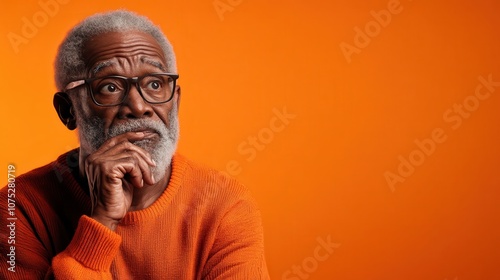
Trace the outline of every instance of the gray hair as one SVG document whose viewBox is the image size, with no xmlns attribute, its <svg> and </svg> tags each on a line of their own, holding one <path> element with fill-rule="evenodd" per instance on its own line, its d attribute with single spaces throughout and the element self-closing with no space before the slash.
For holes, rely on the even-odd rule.
<svg viewBox="0 0 500 280">
<path fill-rule="evenodd" d="M 172 46 L 159 27 L 155 25 L 147 18 L 126 10 L 118 10 L 106 13 L 96 14 L 85 19 L 71 30 L 59 47 L 55 63 L 55 77 L 56 85 L 59 91 L 64 91 L 64 87 L 70 82 L 85 77 L 86 67 L 83 57 L 83 47 L 88 40 L 97 35 L 109 32 L 140 31 L 144 32 L 153 36 L 163 50 L 166 60 L 167 71 L 176 73 L 177 71 L 175 56 Z"/>
</svg>

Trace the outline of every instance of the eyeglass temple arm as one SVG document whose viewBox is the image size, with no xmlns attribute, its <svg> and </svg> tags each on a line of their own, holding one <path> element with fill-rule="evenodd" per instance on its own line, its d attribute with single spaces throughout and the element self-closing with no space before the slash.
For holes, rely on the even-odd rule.
<svg viewBox="0 0 500 280">
<path fill-rule="evenodd" d="M 67 91 L 73 89 L 84 84 L 85 82 L 85 80 L 78 80 L 76 81 L 71 82 L 66 86 L 65 91 Z"/>
</svg>

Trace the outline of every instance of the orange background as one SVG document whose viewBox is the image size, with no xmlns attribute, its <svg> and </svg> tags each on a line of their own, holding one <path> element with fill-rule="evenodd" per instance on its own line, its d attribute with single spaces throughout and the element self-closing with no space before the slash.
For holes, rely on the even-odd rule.
<svg viewBox="0 0 500 280">
<path fill-rule="evenodd" d="M 249 187 L 260 204 L 263 215 L 268 266 L 273 279 L 500 279 L 499 173 L 500 159 L 500 85 L 485 100 L 473 99 L 480 76 L 500 82 L 500 4 L 496 1 L 442 1 L 402 0 L 386 26 L 375 23 L 373 11 L 387 10 L 396 0 L 364 1 L 305 1 L 221 0 L 214 3 L 225 3 L 227 10 L 217 12 L 212 1 L 90 1 L 68 0 L 43 22 L 43 10 L 37 1 L 3 1 L 1 15 L 0 44 L 2 59 L 0 76 L 2 89 L 1 116 L 1 161 L 4 169 L 10 162 L 16 165 L 18 175 L 53 160 L 60 154 L 78 145 L 75 133 L 64 129 L 52 107 L 52 95 L 55 91 L 52 65 L 58 45 L 67 31 L 83 18 L 96 12 L 124 7 L 148 16 L 163 29 L 173 44 L 177 55 L 182 91 L 180 152 L 191 158 L 232 174 Z M 18 46 L 17 54 L 7 34 L 22 35 L 23 17 L 32 22 L 37 12 L 39 26 L 33 36 Z M 414 170 L 391 188 L 385 177 L 386 171 L 401 176 L 397 167 L 412 155 Z M 324 260 L 314 259 L 319 238 L 326 240 L 329 235 L 332 242 L 341 244 Z M 275 112 L 284 110 L 295 116 L 276 130 Z M 433 150 L 428 140 L 436 128 L 444 134 Z M 347 59 L 340 47 L 343 42 L 359 49 Z M 368 25 L 369 41 L 356 38 L 356 27 L 364 30 Z M 419 151 L 416 140 L 429 143 L 427 154 Z M 452 111 L 465 101 L 467 110 L 461 115 Z M 250 141 L 253 136 L 264 141 L 257 150 Z M 303 274 L 292 272 L 292 266 L 300 266 Z M 250 159 L 249 150 L 255 151 L 255 157 Z"/>
</svg>

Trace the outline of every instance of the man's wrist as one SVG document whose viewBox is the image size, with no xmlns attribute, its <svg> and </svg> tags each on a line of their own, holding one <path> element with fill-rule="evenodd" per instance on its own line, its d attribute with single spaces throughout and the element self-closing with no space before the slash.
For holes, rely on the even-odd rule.
<svg viewBox="0 0 500 280">
<path fill-rule="evenodd" d="M 114 231 L 115 231 L 117 226 L 118 225 L 120 221 L 97 214 L 95 214 L 90 217 L 111 230 Z"/>
</svg>

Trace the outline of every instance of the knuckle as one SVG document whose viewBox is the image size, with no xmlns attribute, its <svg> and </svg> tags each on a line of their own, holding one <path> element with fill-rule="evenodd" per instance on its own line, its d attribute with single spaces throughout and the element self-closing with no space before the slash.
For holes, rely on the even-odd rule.
<svg viewBox="0 0 500 280">
<path fill-rule="evenodd" d="M 107 145 L 112 146 L 116 145 L 117 140 L 115 139 L 117 138 L 112 138 L 108 139 L 106 142 L 105 140 L 105 144 L 104 144 L 100 147 Z"/>
<path fill-rule="evenodd" d="M 124 141 L 119 144 L 121 150 L 122 149 L 126 151 L 130 151 L 128 152 L 134 151 L 136 146 L 130 142 L 128 141 Z"/>
</svg>

